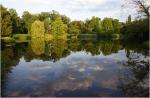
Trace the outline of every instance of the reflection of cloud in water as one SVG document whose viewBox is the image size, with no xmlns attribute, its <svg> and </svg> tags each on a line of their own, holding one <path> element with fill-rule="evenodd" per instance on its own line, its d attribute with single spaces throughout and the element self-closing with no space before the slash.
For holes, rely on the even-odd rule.
<svg viewBox="0 0 150 98">
<path fill-rule="evenodd" d="M 100 65 L 94 65 L 93 67 L 93 65 L 89 67 L 88 68 L 95 71 L 101 71 L 105 68 L 100 67 Z"/>
<path fill-rule="evenodd" d="M 66 90 L 73 91 L 79 89 L 88 89 L 88 87 L 90 87 L 92 83 L 92 81 L 88 79 L 81 80 L 77 81 L 66 79 L 62 79 L 64 80 L 57 81 L 56 84 L 53 84 L 53 89 L 54 87 L 55 91 Z"/>
<path fill-rule="evenodd" d="M 96 56 L 92 56 L 88 54 L 81 52 L 77 52 L 79 53 L 74 53 L 69 56 L 65 58 L 63 58 L 56 62 L 47 61 L 39 60 L 34 59 L 29 62 L 25 62 L 24 58 L 21 59 L 18 65 L 12 71 L 12 76 L 8 77 L 11 79 L 10 87 L 14 85 L 15 87 L 23 85 L 28 89 L 28 88 L 32 88 L 32 94 L 43 95 L 43 94 L 48 95 L 54 95 L 54 93 L 63 90 L 73 91 L 78 90 L 85 90 L 85 91 L 93 86 L 93 83 L 97 82 L 96 86 L 105 88 L 111 88 L 113 89 L 117 87 L 113 86 L 118 84 L 113 80 L 117 73 L 116 72 L 118 65 L 117 66 L 115 61 L 113 66 L 109 64 L 104 65 L 103 61 L 108 59 L 102 57 Z M 17 83 L 13 85 L 13 81 L 16 81 L 15 77 L 18 77 Z M 20 91 L 23 92 L 26 90 L 21 88 Z M 77 56 L 79 55 L 77 54 L 84 55 L 84 57 Z M 26 79 L 28 82 L 23 83 Z M 15 90 L 15 89 L 16 88 L 12 89 Z"/>
<path fill-rule="evenodd" d="M 79 71 L 80 72 L 84 72 L 86 70 L 83 68 L 79 68 L 78 72 Z"/>
<path fill-rule="evenodd" d="M 38 75 L 36 74 L 32 74 L 34 75 L 30 75 L 32 76 L 28 78 L 31 80 L 38 80 L 47 76 L 47 75 L 42 74 Z"/>
<path fill-rule="evenodd" d="M 32 69 L 36 70 L 40 70 L 51 69 L 53 67 L 49 66 L 32 66 Z"/>
</svg>

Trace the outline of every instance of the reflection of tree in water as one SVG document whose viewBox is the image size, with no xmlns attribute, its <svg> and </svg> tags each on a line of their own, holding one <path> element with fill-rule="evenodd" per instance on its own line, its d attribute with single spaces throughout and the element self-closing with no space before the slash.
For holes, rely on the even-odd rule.
<svg viewBox="0 0 150 98">
<path fill-rule="evenodd" d="M 86 50 L 84 51 L 89 52 L 93 55 L 99 55 L 101 51 L 104 55 L 109 55 L 109 54 L 118 52 L 121 48 L 121 46 L 119 42 L 120 41 L 107 41 L 109 40 L 102 41 L 88 40 L 69 40 L 68 43 L 69 50 L 73 51 L 77 51 Z"/>
<path fill-rule="evenodd" d="M 55 61 L 58 60 L 63 57 L 68 55 L 69 53 L 69 51 L 67 49 L 67 44 L 66 40 L 60 39 L 55 39 L 50 42 L 49 43 L 47 42 L 46 46 L 46 50 L 45 54 Z"/>
<path fill-rule="evenodd" d="M 100 42 L 101 44 L 101 50 L 104 55 L 109 55 L 113 53 L 117 53 L 121 48 L 121 46 L 119 42 L 120 41 L 104 41 Z"/>
<path fill-rule="evenodd" d="M 72 40 L 68 40 L 68 46 L 69 50 L 76 52 L 77 51 L 81 50 L 81 48 L 80 41 L 77 39 L 70 39 Z"/>
<path fill-rule="evenodd" d="M 100 47 L 99 42 L 97 42 L 89 40 L 90 41 L 82 41 L 81 44 L 82 42 L 81 46 L 82 44 L 82 49 L 86 51 L 87 52 L 89 52 L 93 55 L 99 55 L 100 53 Z"/>
<path fill-rule="evenodd" d="M 54 60 L 54 61 L 58 60 L 63 57 L 65 57 L 69 55 L 71 51 L 75 52 L 78 51 L 82 51 L 82 50 L 92 54 L 93 55 L 99 55 L 100 53 L 101 52 L 106 55 L 113 53 L 119 52 L 118 51 L 121 47 L 120 43 L 117 41 L 101 41 L 89 40 L 85 40 L 71 39 L 67 41 L 67 40 L 56 38 L 51 41 L 47 42 L 43 41 L 45 40 L 40 38 L 35 38 L 34 40 L 33 38 L 29 44 L 28 50 L 25 56 L 26 61 L 29 61 L 33 59 L 34 58 L 39 58 L 43 60 Z"/>
<path fill-rule="evenodd" d="M 124 66 L 128 66 L 131 70 L 131 73 L 127 75 L 128 74 L 124 74 L 120 79 L 120 86 L 119 86 L 122 90 L 124 92 L 125 96 L 131 96 L 129 97 L 133 96 L 144 97 L 149 96 L 149 63 L 147 58 L 145 57 L 140 57 L 143 56 L 132 51 L 127 51 L 127 56 L 128 60 Z"/>
<path fill-rule="evenodd" d="M 129 42 L 131 43 L 122 43 L 124 42 L 121 43 L 126 50 L 127 52 L 127 57 L 129 52 L 128 51 L 132 49 L 134 52 L 140 53 L 146 56 L 150 55 L 149 54 L 148 50 L 150 50 L 145 48 L 140 44 L 142 43 Z"/>
<path fill-rule="evenodd" d="M 45 50 L 45 43 L 44 38 L 32 38 L 31 41 L 31 46 L 32 50 L 36 55 L 40 55 L 44 54 Z"/>
</svg>

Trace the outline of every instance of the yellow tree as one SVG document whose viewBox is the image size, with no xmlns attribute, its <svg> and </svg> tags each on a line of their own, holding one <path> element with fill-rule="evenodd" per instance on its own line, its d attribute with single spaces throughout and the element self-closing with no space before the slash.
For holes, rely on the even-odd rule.
<svg viewBox="0 0 150 98">
<path fill-rule="evenodd" d="M 34 38 L 44 38 L 45 29 L 44 26 L 44 22 L 42 22 L 38 20 L 36 20 L 33 24 L 32 22 L 31 31 L 31 37 Z"/>
</svg>

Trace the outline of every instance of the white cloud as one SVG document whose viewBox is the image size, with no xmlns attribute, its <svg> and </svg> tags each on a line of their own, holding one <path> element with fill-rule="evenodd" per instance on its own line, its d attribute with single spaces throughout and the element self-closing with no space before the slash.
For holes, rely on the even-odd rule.
<svg viewBox="0 0 150 98">
<path fill-rule="evenodd" d="M 64 15 L 71 17 L 69 18 L 79 20 L 89 18 L 95 15 L 101 18 L 108 16 L 109 17 L 118 18 L 122 19 L 120 17 L 121 2 L 123 0 L 20 0 L 22 1 L 14 0 L 3 0 L 2 3 L 3 4 L 7 6 L 5 7 L 12 8 L 16 9 L 19 14 L 22 14 L 24 10 L 27 10 L 32 13 L 39 13 L 43 11 L 50 11 L 55 10 L 61 13 L 62 14 L 66 14 Z"/>
<path fill-rule="evenodd" d="M 27 0 L 28 3 L 33 4 L 49 4 L 49 1 L 51 0 Z"/>
</svg>

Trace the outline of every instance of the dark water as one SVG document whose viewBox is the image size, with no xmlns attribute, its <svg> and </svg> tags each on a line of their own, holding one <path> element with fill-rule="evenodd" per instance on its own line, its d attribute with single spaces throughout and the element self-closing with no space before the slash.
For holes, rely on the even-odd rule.
<svg viewBox="0 0 150 98">
<path fill-rule="evenodd" d="M 19 43 L 14 46 L 3 46 L 1 51 L 2 61 L 2 92 L 2 96 L 47 96 L 45 97 L 51 96 L 64 97 L 71 96 L 71 97 L 75 96 L 77 97 L 82 96 L 86 97 L 109 96 L 149 96 L 149 56 L 148 50 L 141 47 L 141 46 L 134 44 L 123 44 L 119 41 L 113 41 L 103 40 L 99 41 L 93 40 L 78 40 L 74 39 L 70 40 L 55 40 L 47 42 L 42 39 L 33 39 L 27 43 Z"/>
</svg>

